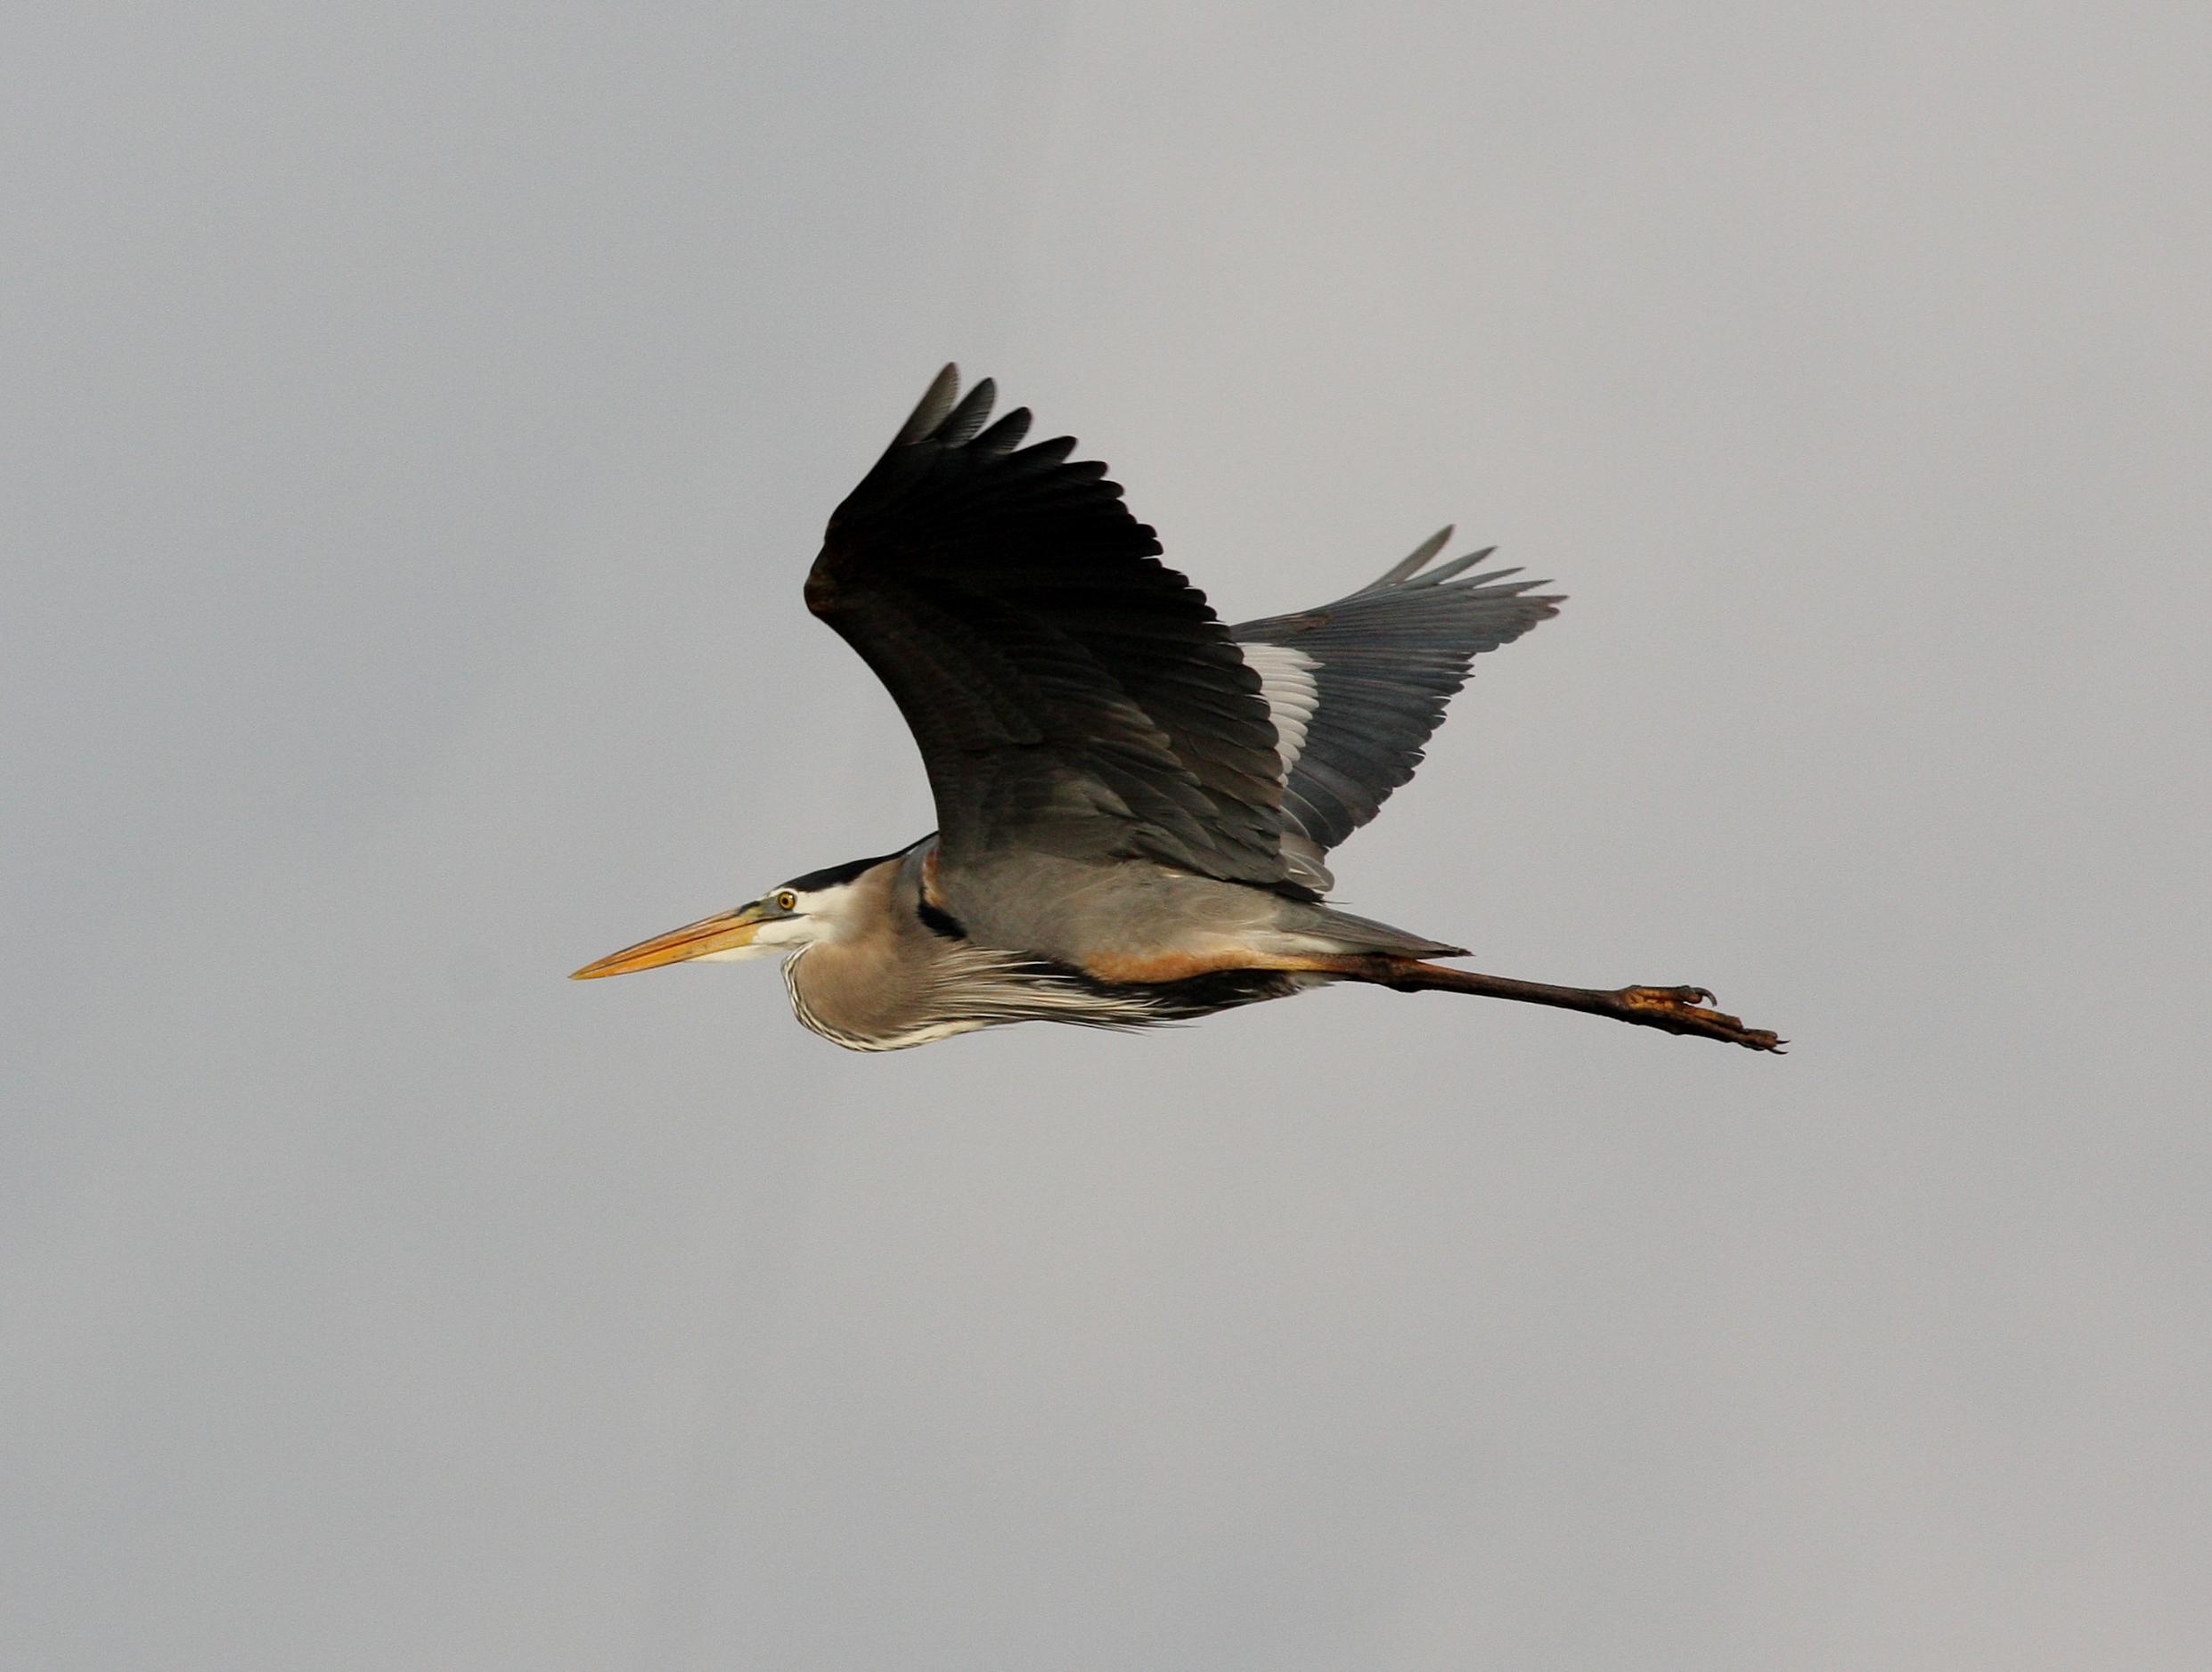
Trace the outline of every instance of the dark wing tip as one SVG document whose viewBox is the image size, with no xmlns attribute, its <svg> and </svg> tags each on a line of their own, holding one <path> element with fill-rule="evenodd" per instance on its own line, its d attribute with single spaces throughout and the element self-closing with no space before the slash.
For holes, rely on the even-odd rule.
<svg viewBox="0 0 2212 1672">
<path fill-rule="evenodd" d="M 958 365 L 948 362 L 934 379 L 919 403 L 893 440 L 893 449 L 929 441 L 946 447 L 963 447 L 984 435 L 985 451 L 1012 452 L 1025 433 L 1030 420 L 1026 410 L 1016 409 L 993 424 L 990 423 L 996 396 L 995 380 L 985 377 L 962 395 Z"/>
<path fill-rule="evenodd" d="M 951 448 L 963 445 L 979 433 L 987 422 L 997 395 L 992 379 L 985 378 L 977 382 L 928 435 L 926 439 Z"/>
<path fill-rule="evenodd" d="M 1364 590 L 1371 591 L 1402 583 L 1417 572 L 1441 551 L 1455 533 L 1454 526 L 1448 525 L 1414 548 L 1409 555 L 1384 574 Z"/>
<path fill-rule="evenodd" d="M 1026 436 L 1032 422 L 1032 415 L 1027 408 L 1016 407 L 1003 414 L 975 438 L 973 445 L 977 451 L 1007 453 L 1014 451 Z"/>
<path fill-rule="evenodd" d="M 916 408 L 894 438 L 894 445 L 910 444 L 931 435 L 954 409 L 959 398 L 959 373 L 956 363 L 947 363 L 936 375 Z M 980 387 L 988 389 L 989 379 Z"/>
<path fill-rule="evenodd" d="M 1525 593 L 1551 583 L 1547 580 L 1507 581 L 1522 572 L 1517 567 L 1470 574 L 1495 555 L 1496 546 L 1486 547 L 1439 563 L 1432 562 L 1449 542 L 1455 530 L 1449 525 L 1419 544 L 1408 557 L 1351 596 L 1358 599 L 1378 591 L 1434 588 L 1458 595 L 1492 597 Z M 1561 595 L 1546 595 L 1529 601 L 1555 604 L 1564 600 Z"/>
</svg>

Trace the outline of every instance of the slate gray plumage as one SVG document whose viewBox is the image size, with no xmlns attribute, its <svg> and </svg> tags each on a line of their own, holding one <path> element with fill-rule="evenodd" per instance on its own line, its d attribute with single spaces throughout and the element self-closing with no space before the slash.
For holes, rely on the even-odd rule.
<svg viewBox="0 0 2212 1672">
<path fill-rule="evenodd" d="M 1225 627 L 1196 587 L 1163 563 L 1155 531 L 1131 516 L 1101 464 L 1073 461 L 1068 437 L 1024 445 L 1030 414 L 1019 408 L 992 420 L 990 379 L 962 395 L 948 365 L 877 463 L 834 512 L 804 591 L 808 607 L 851 643 L 890 691 L 919 746 L 940 829 L 897 853 L 799 877 L 747 904 L 597 961 L 578 975 L 614 975 L 667 962 L 782 953 L 795 1012 L 813 1031 L 853 1049 L 890 1050 L 1014 1020 L 1055 1020 L 1122 1028 L 1188 1018 L 1339 981 L 1517 998 L 1771 1049 L 1775 1038 L 1701 1007 L 1702 988 L 1570 989 L 1486 976 L 1424 961 L 1461 949 L 1330 908 L 1326 856 L 1409 778 L 1473 657 L 1528 632 L 1561 601 L 1506 570 L 1469 575 L 1488 551 L 1437 563 L 1448 529 L 1359 591 L 1313 610 Z"/>
<path fill-rule="evenodd" d="M 1450 698 L 1465 685 L 1474 656 L 1506 644 L 1555 613 L 1562 598 L 1531 591 L 1544 582 L 1511 580 L 1517 568 L 1465 574 L 1493 554 L 1490 548 L 1432 565 L 1454 532 L 1448 526 L 1367 587 L 1318 609 L 1245 623 L 1229 629 L 1241 646 L 1274 646 L 1299 652 L 1310 661 L 1315 705 L 1282 795 L 1284 820 L 1323 854 L 1374 818 L 1391 792 L 1410 780 Z"/>
</svg>

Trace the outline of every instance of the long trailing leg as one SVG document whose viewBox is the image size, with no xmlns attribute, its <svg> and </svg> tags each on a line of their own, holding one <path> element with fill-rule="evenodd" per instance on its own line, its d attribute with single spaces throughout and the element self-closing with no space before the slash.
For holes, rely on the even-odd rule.
<svg viewBox="0 0 2212 1672">
<path fill-rule="evenodd" d="M 1445 991 L 1540 1004 L 1585 1012 L 1686 1036 L 1710 1039 L 1765 1052 L 1780 1052 L 1784 1043 L 1773 1031 L 1746 1027 L 1739 1018 L 1710 1007 L 1715 997 L 1704 988 L 1634 986 L 1615 990 L 1579 989 L 1491 975 L 1413 959 L 1382 956 L 1348 956 L 1326 960 L 1326 967 L 1347 977 L 1405 991 Z"/>
</svg>

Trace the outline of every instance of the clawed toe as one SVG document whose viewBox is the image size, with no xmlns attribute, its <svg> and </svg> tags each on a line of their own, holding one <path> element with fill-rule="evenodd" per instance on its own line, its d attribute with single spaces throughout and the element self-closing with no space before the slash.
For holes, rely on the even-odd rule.
<svg viewBox="0 0 2212 1672">
<path fill-rule="evenodd" d="M 1717 1004 L 1716 996 L 1708 990 L 1695 986 L 1633 987 L 1621 990 L 1620 996 L 1629 1019 L 1679 1034 L 1713 1039 L 1762 1051 L 1780 1052 L 1784 1042 L 1773 1031 L 1746 1027 L 1740 1018 L 1702 1007 Z"/>
<path fill-rule="evenodd" d="M 1717 1003 L 1715 995 L 1709 990 L 1693 984 L 1669 987 L 1637 986 L 1621 990 L 1621 998 L 1630 1006 L 1640 1009 L 1669 1010 L 1683 1007 Z"/>
</svg>

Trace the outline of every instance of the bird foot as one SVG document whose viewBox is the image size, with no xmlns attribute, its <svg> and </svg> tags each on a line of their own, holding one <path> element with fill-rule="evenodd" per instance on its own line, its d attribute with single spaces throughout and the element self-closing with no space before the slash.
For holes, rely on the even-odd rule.
<svg viewBox="0 0 2212 1672">
<path fill-rule="evenodd" d="M 1718 1002 L 1710 991 L 1696 986 L 1656 987 L 1637 986 L 1620 989 L 1617 994 L 1623 1019 L 1683 1035 L 1706 1038 L 1735 1044 L 1756 1050 L 1780 1053 L 1785 1042 L 1772 1031 L 1746 1027 L 1739 1018 L 1709 1007 Z"/>
</svg>

